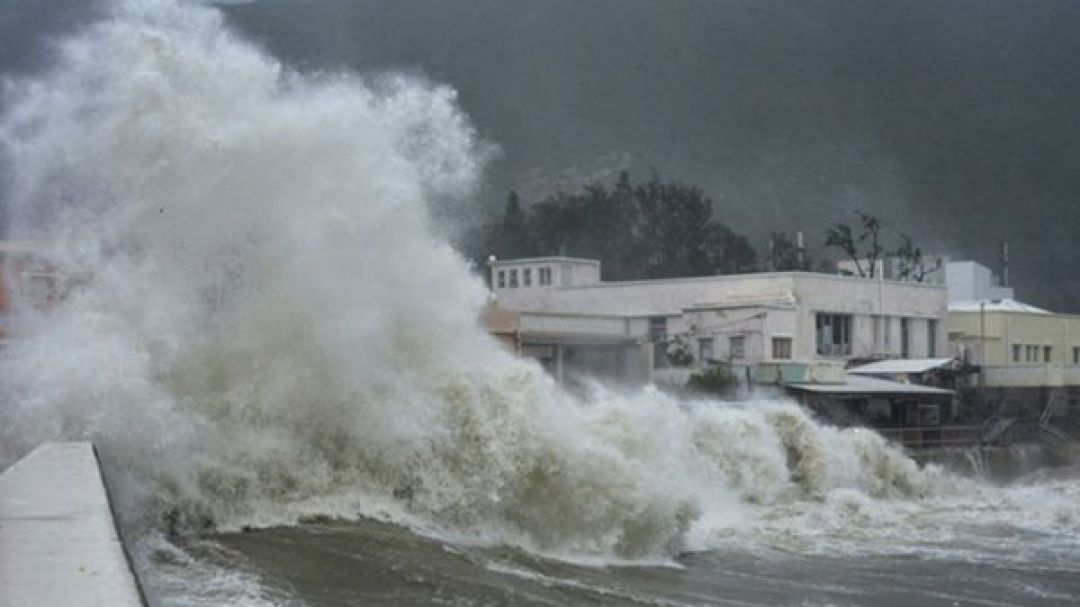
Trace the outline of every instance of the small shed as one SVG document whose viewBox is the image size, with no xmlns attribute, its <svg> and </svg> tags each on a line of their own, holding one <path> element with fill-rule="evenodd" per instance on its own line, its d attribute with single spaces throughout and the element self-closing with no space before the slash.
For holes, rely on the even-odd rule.
<svg viewBox="0 0 1080 607">
<path fill-rule="evenodd" d="M 890 359 L 873 362 L 846 369 L 849 374 L 898 382 L 906 384 L 916 384 L 954 390 L 958 388 L 958 382 L 965 374 L 971 372 L 959 360 L 952 358 L 926 358 L 924 359 Z"/>
<path fill-rule="evenodd" d="M 846 426 L 867 426 L 879 429 L 904 429 L 937 428 L 948 423 L 954 416 L 954 391 L 946 389 L 910 383 L 902 383 L 849 372 L 842 383 L 791 383 L 784 386 L 786 392 L 804 405 L 834 423 Z"/>
</svg>

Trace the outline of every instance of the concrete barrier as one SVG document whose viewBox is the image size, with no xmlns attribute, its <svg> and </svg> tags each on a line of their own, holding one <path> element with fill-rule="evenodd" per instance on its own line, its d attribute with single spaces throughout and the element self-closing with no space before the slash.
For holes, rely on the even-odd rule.
<svg viewBox="0 0 1080 607">
<path fill-rule="evenodd" d="M 84 442 L 44 443 L 0 475 L 0 607 L 96 606 L 135 607 L 145 604 L 117 531 L 97 457 L 92 444 Z"/>
</svg>

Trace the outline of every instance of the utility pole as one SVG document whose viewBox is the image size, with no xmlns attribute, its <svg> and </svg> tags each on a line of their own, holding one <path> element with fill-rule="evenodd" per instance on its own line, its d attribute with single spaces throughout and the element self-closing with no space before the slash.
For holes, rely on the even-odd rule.
<svg viewBox="0 0 1080 607">
<path fill-rule="evenodd" d="M 979 373 L 979 397 L 980 405 L 984 407 L 986 403 L 985 390 L 985 371 L 986 367 L 985 354 L 985 309 L 986 301 L 980 301 L 980 350 Z"/>
<path fill-rule="evenodd" d="M 1001 282 L 1001 287 L 1009 287 L 1009 268 L 1008 245 L 1007 241 L 1002 241 L 1000 244 Z"/>
</svg>

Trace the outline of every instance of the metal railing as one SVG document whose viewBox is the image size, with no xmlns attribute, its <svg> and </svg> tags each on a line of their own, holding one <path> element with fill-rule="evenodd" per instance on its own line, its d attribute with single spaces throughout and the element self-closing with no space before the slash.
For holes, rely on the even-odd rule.
<svg viewBox="0 0 1080 607">
<path fill-rule="evenodd" d="M 886 438 L 909 448 L 920 449 L 968 446 L 980 444 L 983 430 L 981 425 L 949 425 L 942 426 L 903 427 L 899 428 L 876 428 L 875 430 Z"/>
</svg>

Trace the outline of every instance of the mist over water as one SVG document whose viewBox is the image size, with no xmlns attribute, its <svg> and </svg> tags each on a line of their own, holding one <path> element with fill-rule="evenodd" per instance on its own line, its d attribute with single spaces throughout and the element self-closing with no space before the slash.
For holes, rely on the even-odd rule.
<svg viewBox="0 0 1080 607">
<path fill-rule="evenodd" d="M 56 309 L 43 314 L 26 305 L 14 319 L 16 338 L 0 357 L 0 465 L 9 464 L 43 440 L 86 439 L 98 443 L 125 527 L 146 538 L 288 524 L 308 519 L 374 517 L 461 544 L 510 545 L 576 562 L 667 562 L 681 552 L 729 546 L 782 546 L 807 552 L 946 549 L 945 539 L 977 558 L 1028 533 L 1069 533 L 1045 547 L 1056 555 L 1076 550 L 1078 485 L 1070 480 L 1004 491 L 919 466 L 871 432 L 823 427 L 792 404 L 685 402 L 652 390 L 624 393 L 596 386 L 586 398 L 563 393 L 538 366 L 505 353 L 477 324 L 487 293 L 460 256 L 434 233 L 432 208 L 466 199 L 479 182 L 489 149 L 457 108 L 453 90 L 414 78 L 295 73 L 229 31 L 217 10 L 196 4 L 150 0 L 113 3 L 111 16 L 64 42 L 59 63 L 47 73 L 12 84 L 0 129 L 16 236 L 43 233 L 48 256 L 66 276 L 78 277 Z M 963 526 L 1004 528 L 985 542 Z"/>
</svg>

